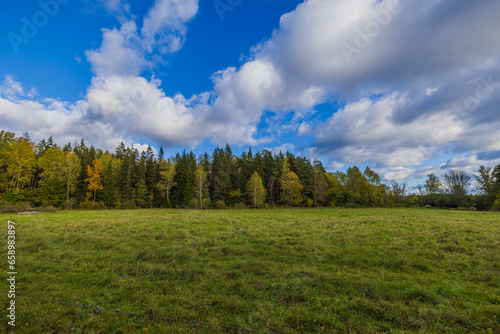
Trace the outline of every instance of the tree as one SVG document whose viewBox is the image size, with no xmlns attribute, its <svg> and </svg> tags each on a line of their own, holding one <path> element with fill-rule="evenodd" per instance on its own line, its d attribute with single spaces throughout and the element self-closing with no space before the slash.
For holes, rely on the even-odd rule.
<svg viewBox="0 0 500 334">
<path fill-rule="evenodd" d="M 170 191 L 175 185 L 174 179 L 176 171 L 174 162 L 170 159 L 166 160 L 162 159 L 159 164 L 160 172 L 159 171 L 160 176 L 160 180 L 156 186 L 160 191 L 161 197 L 163 200 L 166 196 L 167 204 L 170 200 Z"/>
<path fill-rule="evenodd" d="M 375 205 L 383 203 L 384 199 L 384 195 L 386 192 L 386 186 L 382 184 L 380 176 L 376 172 L 372 170 L 367 166 L 363 174 L 368 184 L 366 187 L 367 188 L 365 192 L 367 194 L 363 197 L 366 199 L 366 204 Z"/>
<path fill-rule="evenodd" d="M 76 190 L 78 182 L 78 178 L 80 173 L 80 162 L 78 157 L 74 154 L 70 152 L 65 153 L 65 154 L 61 172 L 63 181 L 66 187 L 66 205 L 68 209 L 70 206 L 70 194 Z"/>
<path fill-rule="evenodd" d="M 346 195 L 348 202 L 353 202 L 357 204 L 364 205 L 370 204 L 369 191 L 369 185 L 366 177 L 362 174 L 357 166 L 353 166 L 355 167 L 348 168 L 347 172 L 343 181 L 345 184 Z"/>
<path fill-rule="evenodd" d="M 197 167 L 196 156 L 191 152 L 188 154 L 184 151 L 182 155 L 177 154 L 175 160 L 175 174 L 174 181 L 176 184 L 172 191 L 174 196 L 173 197 L 175 204 L 179 207 L 183 207 L 191 204 L 193 198 L 193 194 L 195 190 L 195 186 L 194 181 L 195 180 L 194 173 Z"/>
<path fill-rule="evenodd" d="M 289 205 L 296 206 L 303 202 L 301 194 L 303 187 L 298 176 L 294 172 L 290 171 L 289 165 L 286 158 L 283 160 L 282 175 L 280 182 L 281 191 L 280 200 L 281 202 Z"/>
<path fill-rule="evenodd" d="M 418 185 L 417 188 L 417 192 L 420 203 L 420 204 L 423 208 L 424 204 L 425 188 L 423 185 L 422 185 Z"/>
<path fill-rule="evenodd" d="M 36 163 L 34 150 L 36 145 L 28 139 L 21 137 L 12 142 L 11 144 L 3 155 L 3 162 L 7 167 L 7 174 L 9 178 L 8 189 L 13 190 L 17 193 L 24 187 L 30 185 Z"/>
<path fill-rule="evenodd" d="M 50 180 L 54 178 L 62 178 L 62 172 L 65 156 L 63 151 L 58 147 L 50 147 L 45 150 L 43 155 L 38 159 L 37 165 L 41 169 L 39 185 L 43 186 Z"/>
<path fill-rule="evenodd" d="M 495 175 L 494 171 L 490 168 L 486 168 L 484 165 L 479 167 L 478 174 L 474 176 L 477 182 L 478 188 L 480 192 L 476 199 L 476 204 L 478 209 L 482 210 L 486 210 L 492 207 L 496 199 L 498 192 L 497 187 L 496 189 Z"/>
<path fill-rule="evenodd" d="M 325 177 L 325 171 L 322 164 L 319 160 L 313 160 L 313 185 L 312 190 L 314 198 L 314 205 L 317 206 L 319 202 L 321 205 L 325 203 L 328 193 L 328 185 L 327 181 Z"/>
<path fill-rule="evenodd" d="M 203 209 L 203 196 L 206 194 L 208 185 L 207 178 L 207 174 L 204 168 L 202 163 L 199 163 L 197 168 L 194 174 L 195 190 L 195 194 L 197 198 L 199 201 L 200 209 Z"/>
<path fill-rule="evenodd" d="M 393 195 L 394 193 L 395 198 L 398 203 L 402 201 L 402 200 L 405 195 L 407 187 L 407 183 L 405 182 L 398 182 L 394 180 L 393 180 L 389 182 L 391 183 L 390 184 Z"/>
<path fill-rule="evenodd" d="M 93 200 L 94 204 L 96 201 L 96 196 L 97 192 L 103 189 L 102 180 L 102 175 L 104 171 L 104 166 L 101 160 L 97 159 L 92 161 L 92 166 L 87 166 L 87 172 L 88 178 L 84 180 L 88 183 L 88 190 L 94 193 Z"/>
<path fill-rule="evenodd" d="M 465 198 L 467 194 L 467 190 L 470 184 L 471 179 L 471 175 L 462 170 L 449 170 L 443 176 L 446 187 L 449 193 L 455 197 L 456 203 L 459 207 L 463 206 L 465 202 Z"/>
<path fill-rule="evenodd" d="M 3 129 L 0 133 L 0 192 L 6 191 L 7 188 L 9 188 L 9 176 L 7 173 L 8 165 L 8 161 L 6 161 L 6 152 L 10 151 L 11 146 L 15 141 L 15 134 L 10 132 L 5 132 Z"/>
<path fill-rule="evenodd" d="M 437 195 L 441 192 L 442 184 L 438 176 L 437 176 L 433 173 L 432 173 L 427 176 L 428 178 L 425 183 L 425 187 L 427 194 L 431 196 L 431 200 L 434 205 L 438 204 L 437 203 Z"/>
<path fill-rule="evenodd" d="M 495 194 L 495 181 L 493 173 L 491 168 L 487 168 L 484 166 L 480 166 L 479 170 L 478 171 L 478 175 L 474 175 L 475 178 L 478 184 L 478 188 L 479 188 L 482 194 L 487 195 Z"/>
<path fill-rule="evenodd" d="M 53 177 L 45 182 L 42 186 L 35 189 L 36 196 L 33 202 L 37 205 L 47 205 L 60 206 L 64 203 L 66 195 L 66 191 L 64 183 L 61 178 L 57 177 Z"/>
<path fill-rule="evenodd" d="M 344 195 L 345 191 L 340 179 L 345 178 L 345 174 L 341 173 L 337 172 L 335 173 L 327 173 L 326 176 L 328 184 L 328 199 L 331 205 L 335 206 L 339 204 L 345 204 L 345 200 Z M 341 174 L 344 176 L 342 177 L 339 175 Z"/>
<path fill-rule="evenodd" d="M 246 186 L 248 198 L 254 209 L 263 205 L 266 197 L 266 191 L 263 185 L 262 180 L 259 174 L 255 171 L 250 178 Z"/>
<path fill-rule="evenodd" d="M 494 190 L 495 192 L 500 194 L 500 164 L 499 164 L 497 165 L 496 165 L 492 173 L 493 179 L 494 177 Z"/>
</svg>

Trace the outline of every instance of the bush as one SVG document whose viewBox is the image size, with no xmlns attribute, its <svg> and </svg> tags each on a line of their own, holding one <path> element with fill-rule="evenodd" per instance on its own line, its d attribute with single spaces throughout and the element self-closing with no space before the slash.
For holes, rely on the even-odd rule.
<svg viewBox="0 0 500 334">
<path fill-rule="evenodd" d="M 33 210 L 29 204 L 21 203 L 8 203 L 2 202 L 4 203 L 0 203 L 0 213 L 15 213 L 20 212 Z"/>
<path fill-rule="evenodd" d="M 102 202 L 95 203 L 91 202 L 82 202 L 84 203 L 80 203 L 79 207 L 80 209 L 89 210 L 101 210 L 106 209 L 106 205 Z"/>
<path fill-rule="evenodd" d="M 212 206 L 212 202 L 210 198 L 206 198 L 202 200 L 203 205 L 203 209 L 210 209 Z"/>
<path fill-rule="evenodd" d="M 233 207 L 233 209 L 242 210 L 248 209 L 248 206 L 243 202 L 239 202 L 241 203 L 236 203 Z"/>
<path fill-rule="evenodd" d="M 314 200 L 310 199 L 312 198 L 307 198 L 307 203 L 306 201 L 307 207 L 308 207 L 310 208 L 314 206 Z"/>
<path fill-rule="evenodd" d="M 42 207 L 41 206 L 40 211 L 45 212 L 56 212 L 57 210 L 57 208 L 51 205 L 46 205 Z"/>
<path fill-rule="evenodd" d="M 18 196 L 14 193 L 12 192 L 8 192 L 4 194 L 3 195 L 1 198 L 2 202 L 13 203 L 17 203 L 19 200 Z"/>
<path fill-rule="evenodd" d="M 492 207 L 492 210 L 496 211 L 500 211 L 500 195 L 498 195 Z"/>
<path fill-rule="evenodd" d="M 189 203 L 189 208 L 200 209 L 200 204 L 198 199 L 194 198 L 193 197 Z"/>
<path fill-rule="evenodd" d="M 225 202 L 223 200 L 219 200 L 217 201 L 216 201 L 215 205 L 215 209 L 221 210 L 225 210 L 227 208 Z"/>
<path fill-rule="evenodd" d="M 122 209 L 135 209 L 135 205 L 134 200 L 126 200 L 124 201 L 123 201 L 122 205 Z"/>
</svg>

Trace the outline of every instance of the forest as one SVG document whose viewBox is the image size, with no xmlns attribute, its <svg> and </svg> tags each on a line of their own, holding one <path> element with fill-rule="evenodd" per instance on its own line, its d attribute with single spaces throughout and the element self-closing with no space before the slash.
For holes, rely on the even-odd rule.
<svg viewBox="0 0 500 334">
<path fill-rule="evenodd" d="M 237 157 L 228 144 L 224 148 L 216 147 L 211 156 L 207 153 L 197 156 L 192 152 L 183 151 L 171 157 L 165 157 L 161 146 L 156 155 L 152 147 L 142 152 L 121 143 L 113 153 L 86 145 L 84 141 L 59 147 L 51 137 L 38 143 L 31 141 L 28 133 L 18 137 L 14 133 L 1 130 L 0 135 L 0 204 L 4 207 L 19 204 L 28 204 L 33 207 L 52 207 L 64 209 L 80 209 L 185 208 L 208 209 L 284 207 L 384 207 L 413 206 L 486 210 L 500 210 L 500 164 L 493 169 L 481 166 L 475 175 L 461 170 L 449 170 L 441 176 L 430 174 L 425 182 L 410 193 L 406 182 L 388 181 L 384 183 L 379 175 L 368 167 L 362 171 L 356 166 L 348 168 L 346 172 L 327 172 L 321 162 L 293 155 L 289 152 L 276 154 L 266 149 L 256 153 L 249 149 Z"/>
</svg>

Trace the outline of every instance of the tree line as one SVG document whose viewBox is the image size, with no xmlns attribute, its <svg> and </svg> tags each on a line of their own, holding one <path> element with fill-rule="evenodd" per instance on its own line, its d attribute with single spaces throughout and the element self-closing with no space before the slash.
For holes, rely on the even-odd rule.
<svg viewBox="0 0 500 334">
<path fill-rule="evenodd" d="M 28 203 L 34 206 L 52 206 L 69 209 L 78 208 L 196 208 L 200 209 L 253 208 L 288 206 L 298 207 L 343 206 L 347 207 L 412 205 L 446 207 L 470 207 L 474 205 L 483 210 L 500 209 L 500 164 L 493 170 L 482 166 L 475 176 L 480 192 L 474 195 L 468 194 L 473 176 L 459 170 L 449 170 L 441 179 L 433 174 L 429 175 L 425 185 L 419 186 L 417 193 L 408 195 L 407 184 L 394 181 L 383 183 L 379 175 L 368 167 L 362 172 L 356 165 L 345 172 L 327 172 L 321 162 L 293 155 L 289 152 L 275 154 L 265 149 L 254 154 L 251 149 L 236 157 L 229 146 L 215 148 L 211 156 L 207 153 L 197 156 L 192 152 L 183 152 L 166 158 L 161 147 L 156 155 L 151 146 L 142 152 L 121 142 L 113 153 L 86 145 L 84 141 L 59 147 L 51 137 L 36 144 L 30 140 L 29 134 L 17 137 L 12 132 L 0 131 L 0 203 Z"/>
</svg>

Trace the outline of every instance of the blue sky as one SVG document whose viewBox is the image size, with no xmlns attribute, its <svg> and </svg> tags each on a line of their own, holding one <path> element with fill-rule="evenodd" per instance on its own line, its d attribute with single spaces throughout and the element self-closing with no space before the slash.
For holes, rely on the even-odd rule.
<svg viewBox="0 0 500 334">
<path fill-rule="evenodd" d="M 185 148 L 201 153 L 228 142 L 238 154 L 245 148 L 281 150 L 322 160 L 330 170 L 343 170 L 352 165 L 371 166 L 387 180 L 406 180 L 415 186 L 431 171 L 441 175 L 447 168 L 461 168 L 473 173 L 482 164 L 490 166 L 500 163 L 500 84 L 500 24 L 497 19 L 500 3 L 492 1 L 444 0 L 420 1 L 364 0 L 42 0 L 3 3 L 0 26 L 0 128 L 20 134 L 28 131 L 35 142 L 52 135 L 60 145 L 84 138 L 88 143 L 111 150 L 121 141 L 142 148 L 149 144 L 173 154 Z"/>
</svg>

